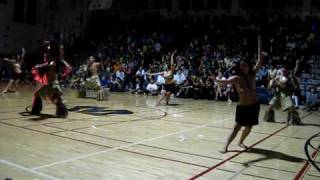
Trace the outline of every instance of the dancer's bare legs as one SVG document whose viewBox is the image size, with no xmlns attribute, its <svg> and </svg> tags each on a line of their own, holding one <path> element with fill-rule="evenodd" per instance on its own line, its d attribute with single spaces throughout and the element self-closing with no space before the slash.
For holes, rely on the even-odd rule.
<svg viewBox="0 0 320 180">
<path fill-rule="evenodd" d="M 232 131 L 228 137 L 224 147 L 223 148 L 223 149 L 219 152 L 224 153 L 228 152 L 228 148 L 231 143 L 237 135 L 240 129 L 241 129 L 241 125 L 237 123 L 234 125 L 234 127 Z"/>
<path fill-rule="evenodd" d="M 166 94 L 166 105 L 170 104 L 169 103 L 170 98 L 172 93 L 168 92 Z"/>
<path fill-rule="evenodd" d="M 166 99 L 166 96 L 167 92 L 166 92 L 161 96 L 160 97 L 157 102 L 156 105 L 157 106 L 159 106 L 161 102 L 165 97 Z"/>
<path fill-rule="evenodd" d="M 250 133 L 252 129 L 252 126 L 245 126 L 244 130 L 243 130 L 240 138 L 239 145 L 241 148 L 247 149 L 247 146 L 243 143 L 246 138 Z"/>
<path fill-rule="evenodd" d="M 12 85 L 14 81 L 15 80 L 11 79 L 10 80 L 8 84 L 2 92 L 3 93 L 7 93 L 9 89 Z"/>
<path fill-rule="evenodd" d="M 14 81 L 15 85 L 15 89 L 16 93 L 18 93 L 19 85 L 20 80 L 18 79 Z"/>
</svg>

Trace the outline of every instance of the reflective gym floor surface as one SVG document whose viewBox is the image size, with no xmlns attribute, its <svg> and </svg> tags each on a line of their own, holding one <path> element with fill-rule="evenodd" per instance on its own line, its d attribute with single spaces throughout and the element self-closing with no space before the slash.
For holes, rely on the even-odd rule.
<svg viewBox="0 0 320 180">
<path fill-rule="evenodd" d="M 255 127 L 245 142 L 250 148 L 245 151 L 237 146 L 238 136 L 230 147 L 231 152 L 223 154 L 219 153 L 234 124 L 234 118 L 236 103 L 218 102 L 204 100 L 182 99 L 175 98 L 170 100 L 172 105 L 155 107 L 157 97 L 138 95 L 133 95 L 129 93 L 112 93 L 107 101 L 98 101 L 86 98 L 81 99 L 76 97 L 76 92 L 72 90 L 66 90 L 63 97 L 70 111 L 68 118 L 62 119 L 52 116 L 55 112 L 55 106 L 48 102 L 44 102 L 43 116 L 32 116 L 24 110 L 32 102 L 32 89 L 27 87 L 21 87 L 19 93 L 0 94 L 0 179 L 10 178 L 14 180 L 29 179 L 72 179 L 95 180 L 99 179 L 108 180 L 112 179 L 145 180 L 159 179 L 164 180 L 176 179 L 180 180 L 191 179 L 242 179 L 246 180 L 255 179 L 291 179 L 320 180 L 320 173 L 307 160 L 304 148 L 305 142 L 312 136 L 320 132 L 320 112 L 299 111 L 305 126 L 286 126 L 286 112 L 276 111 L 276 123 L 267 123 L 262 121 L 263 114 L 267 106 L 262 104 L 260 114 L 260 124 Z M 314 158 L 314 162 L 319 165 L 320 160 L 317 150 L 309 148 L 309 152 Z M 310 143 L 315 147 L 319 146 L 320 138 L 314 138 Z"/>
</svg>

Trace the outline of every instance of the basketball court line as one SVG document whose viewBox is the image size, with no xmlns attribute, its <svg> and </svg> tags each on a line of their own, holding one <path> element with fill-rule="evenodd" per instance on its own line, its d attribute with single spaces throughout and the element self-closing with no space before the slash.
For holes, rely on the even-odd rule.
<svg viewBox="0 0 320 180">
<path fill-rule="evenodd" d="M 223 159 L 213 157 L 196 154 L 185 152 L 169 149 L 156 146 L 153 146 L 144 144 L 140 144 L 137 146 L 143 146 L 168 151 L 195 156 L 200 157 L 217 160 L 221 160 Z M 95 135 L 86 133 L 79 131 L 73 131 L 75 132 L 87 135 L 94 136 L 101 138 L 103 138 L 117 141 L 127 143 L 132 143 L 132 142 L 121 140 L 116 139 L 108 137 Z M 268 167 L 256 165 L 252 165 L 255 167 L 274 170 L 285 172 L 294 173 L 296 172 L 292 171 L 291 171 L 283 169 L 276 169 Z M 177 161 L 173 159 L 164 158 L 166 160 L 183 163 L 185 164 L 194 165 L 199 167 L 203 167 L 203 165 L 195 164 L 191 164 L 188 162 Z M 70 138 L 67 139 L 74 139 L 72 140 L 88 143 L 93 144 L 99 146 L 105 147 L 109 147 L 110 146 L 100 145 L 102 144 L 91 143 L 87 141 Z M 244 175 L 262 178 L 269 179 L 271 179 L 265 177 L 243 173 Z M 119 151 L 124 151 L 137 154 L 135 152 L 122 149 L 119 149 Z M 236 173 L 233 171 L 217 168 L 218 170 L 230 172 Z M 156 156 L 152 156 L 153 158 L 164 159 L 163 157 Z M 229 161 L 236 164 L 244 164 L 239 162 L 234 161 Z M 150 156 L 149 154 L 138 153 L 141 155 L 147 156 L 151 157 Z M 318 177 L 319 176 L 309 175 L 308 176 Z M 64 137 L 66 136 L 62 136 L 60 137 Z"/>
<path fill-rule="evenodd" d="M 19 116 L 17 117 L 5 118 L 1 118 L 0 121 L 10 120 L 15 119 L 23 119 L 25 117 L 21 116 L 23 117 Z"/>
<path fill-rule="evenodd" d="M 159 139 L 170 136 L 185 132 L 187 132 L 202 128 L 203 128 L 211 124 L 222 122 L 227 120 L 229 119 L 223 119 L 223 120 L 212 122 L 199 126 L 187 129 L 172 133 L 156 137 L 147 139 L 133 143 L 126 145 L 124 145 L 106 150 L 102 151 L 95 152 L 80 156 L 53 163 L 32 168 L 34 170 L 40 169 L 57 165 L 70 162 L 77 160 L 82 159 L 93 156 L 108 152 L 109 152 L 125 148 L 135 145 L 141 144 L 141 143 L 153 141 Z"/>
<path fill-rule="evenodd" d="M 82 129 L 91 128 L 89 127 L 84 127 L 72 129 L 69 130 L 54 126 L 50 126 L 50 124 L 57 124 L 71 122 L 80 121 L 84 121 L 89 120 L 103 122 L 112 122 L 112 121 L 104 120 L 91 120 L 99 117 L 89 117 L 91 118 L 79 119 L 68 119 L 64 121 L 55 122 L 39 124 L 23 126 L 20 127 L 26 127 L 24 128 L 39 126 L 43 125 L 49 127 L 51 127 L 63 130 L 69 131 L 73 130 Z M 111 125 L 116 124 L 128 122 L 146 121 L 154 120 L 157 119 L 161 119 L 167 116 L 167 114 L 165 111 L 164 114 L 162 116 L 158 117 L 152 117 L 148 118 L 148 117 L 137 116 L 131 120 L 119 121 L 113 121 L 114 123 L 103 124 L 95 125 L 98 126 Z M 114 115 L 113 117 L 115 117 Z"/>
<path fill-rule="evenodd" d="M 178 122 L 183 124 L 198 125 L 199 125 L 199 124 L 186 121 L 174 120 L 162 120 L 164 121 L 171 122 L 173 121 Z M 307 138 L 299 137 L 291 137 L 283 135 L 274 135 L 276 136 L 288 138 L 293 139 L 305 139 Z M 212 127 L 224 129 L 234 129 L 231 127 L 223 127 L 214 125 L 210 125 L 207 127 Z M 307 113 L 303 116 L 300 118 L 303 119 L 307 117 L 312 114 L 314 114 L 314 112 L 311 112 Z M 268 133 L 258 132 L 254 131 L 250 131 L 257 134 L 263 134 L 268 135 Z M 286 122 L 284 121 L 282 122 L 277 122 L 275 123 L 282 124 L 286 124 Z M 262 115 L 261 117 L 263 117 Z"/>
<path fill-rule="evenodd" d="M 181 163 L 195 166 L 200 167 L 208 167 L 206 166 L 187 162 L 178 160 L 166 158 L 143 153 L 121 149 L 118 150 L 122 151 L 132 153 L 145 156 L 151 157 L 159 159 L 171 161 Z M 222 160 L 217 158 L 195 154 L 184 152 L 173 150 L 168 149 L 144 144 L 139 144 L 139 146 L 143 146 L 170 151 L 179 153 L 184 154 L 194 155 L 195 156 L 209 158 L 209 159 Z M 118 141 L 128 143 L 132 143 L 132 142 L 116 139 L 103 136 L 95 135 L 81 132 L 75 131 L 76 132 L 88 135 L 96 136 L 102 138 Z M 284 172 L 295 173 L 295 171 L 291 171 L 278 169 L 275 169 L 268 167 L 253 165 L 252 166 L 260 168 L 269 169 L 271 169 Z M 243 175 L 261 178 L 268 179 L 274 179 L 261 176 L 249 174 L 247 173 L 243 173 Z M 219 168 L 217 168 L 218 170 L 223 171 L 232 172 L 237 174 L 235 175 L 239 175 L 241 173 L 237 172 Z M 234 161 L 229 161 L 236 164 L 244 164 L 242 163 L 236 162 Z M 316 177 L 318 176 L 308 175 L 311 176 Z M 276 145 L 278 146 L 280 143 Z M 243 171 L 245 170 L 244 168 Z"/>
<path fill-rule="evenodd" d="M 37 171 L 26 167 L 22 165 L 18 164 L 2 159 L 0 159 L 0 163 L 3 164 L 8 165 L 12 167 L 16 168 L 29 173 L 36 175 L 52 180 L 60 180 L 60 179 L 49 175 L 44 173 L 40 172 Z"/>
<path fill-rule="evenodd" d="M 274 136 L 281 137 L 292 139 L 306 140 L 306 138 L 300 137 L 292 137 L 284 135 L 282 135 L 278 134 L 280 135 L 276 135 Z M 232 130 L 234 128 L 230 127 L 226 127 L 218 126 L 211 125 L 207 126 L 210 127 L 224 129 Z M 195 125 L 200 125 L 198 124 L 185 121 L 174 121 L 177 122 L 184 124 Z M 251 133 L 253 133 L 265 135 L 269 135 L 268 133 L 260 132 L 252 130 Z M 172 122 L 172 120 L 164 120 L 162 121 Z M 284 123 L 278 123 L 281 124 L 286 124 Z M 320 141 L 320 140 L 316 140 L 319 141 Z"/>
<path fill-rule="evenodd" d="M 245 152 L 249 149 L 266 140 L 280 132 L 290 126 L 288 125 L 285 126 L 262 139 L 251 145 L 248 148 L 233 155 L 228 158 L 213 166 L 204 171 L 200 172 L 200 173 L 193 176 L 194 177 L 189 178 L 189 180 L 193 180 L 198 178 L 206 174 L 222 165 L 236 157 Z M 313 114 L 313 112 L 309 112 L 311 113 L 307 113 L 305 116 L 301 117 L 301 120 Z"/>
<path fill-rule="evenodd" d="M 58 122 L 52 122 L 48 123 L 38 124 L 23 126 L 21 127 L 24 127 L 37 126 L 49 124 L 62 123 L 73 121 L 81 121 L 90 120 L 96 118 L 98 118 L 98 116 L 93 116 L 91 117 L 84 118 L 80 119 L 76 119 L 68 118 L 66 120 L 62 120 Z M 8 118 L 4 119 L 0 119 L 0 121 L 12 120 L 13 119 L 21 120 L 25 120 L 24 118 L 29 116 L 19 116 L 17 117 Z M 143 119 L 143 117 L 139 116 L 137 116 L 136 120 L 141 119 Z M 95 121 L 106 122 L 111 122 L 106 120 L 105 121 L 103 120 L 97 120 Z M 162 118 L 166 116 L 166 112 L 164 112 L 164 115 L 159 118 Z M 148 111 L 138 111 L 141 112 L 150 112 Z M 117 115 L 108 115 L 111 116 L 115 117 Z M 55 118 L 58 119 L 60 118 Z"/>
<path fill-rule="evenodd" d="M 266 177 L 262 177 L 248 174 L 244 173 L 244 175 L 247 175 L 255 177 L 265 178 Z M 273 168 L 265 167 L 261 166 L 262 169 L 263 168 L 271 169 Z M 280 170 L 280 171 L 291 172 L 291 171 L 284 170 Z M 67 138 L 67 137 L 62 136 L 58 136 L 58 137 Z M 84 141 L 85 142 L 90 144 L 94 144 L 95 143 L 92 143 Z M 218 168 L 216 168 L 223 171 L 227 171 L 219 168 Z M 207 157 L 209 158 L 214 159 L 213 157 Z M 47 134 L 53 135 L 54 134 L 46 133 Z M 149 146 L 147 145 L 143 145 L 142 143 L 142 146 Z M 154 147 L 157 148 L 162 149 L 164 148 Z M 99 144 L 95 144 L 97 145 L 102 146 Z M 45 133 L 41 131 L 39 131 L 42 133 Z M 73 138 L 69 138 L 67 139 L 71 139 Z M 183 153 L 185 152 L 181 152 L 179 153 Z M 233 163 L 237 163 L 239 162 L 235 162 Z M 33 131 L 32 128 L 31 131 Z M 75 140 L 77 139 L 72 139 Z M 202 155 L 197 155 L 200 156 Z M 153 157 L 156 158 L 158 157 Z M 169 160 L 171 159 L 166 159 Z M 260 166 L 256 166 L 259 167 L 260 167 Z M 275 169 L 278 170 L 280 169 Z M 141 155 L 143 155 L 142 153 Z"/>
<path fill-rule="evenodd" d="M 50 126 L 50 124 L 56 124 L 68 122 L 73 121 L 71 122 L 78 121 L 85 121 L 89 119 L 90 120 L 97 118 L 99 117 L 95 116 L 93 117 L 86 118 L 80 119 L 68 119 L 64 121 L 55 122 L 39 124 L 23 126 L 21 126 L 26 128 L 29 127 L 40 126 L 42 125 L 59 129 L 69 131 L 77 130 L 82 129 L 91 128 L 89 127 L 85 127 L 77 128 L 69 130 L 64 129 L 55 127 L 56 126 Z M 119 121 L 119 122 L 104 124 L 106 125 L 110 125 L 115 124 L 128 122 L 145 121 L 153 120 L 157 119 L 161 119 L 165 117 L 169 114 L 172 114 L 167 112 L 159 109 L 153 108 L 148 108 L 155 111 L 155 109 L 164 113 L 162 116 L 158 117 L 147 117 L 137 116 L 131 120 Z M 178 114 L 188 112 L 192 112 L 197 110 L 188 110 L 188 111 L 172 113 L 174 114 Z M 95 120 L 94 121 L 105 122 L 109 122 L 111 121 L 103 120 Z M 141 112 L 150 112 L 148 111 L 138 111 Z M 96 125 L 99 126 L 103 126 L 102 124 L 100 125 Z M 116 115 L 112 116 L 115 117 Z M 198 123 L 197 125 L 199 125 Z"/>
<path fill-rule="evenodd" d="M 83 121 L 95 119 L 99 117 L 100 116 L 93 116 L 91 117 L 79 119 L 76 119 L 68 118 L 64 121 L 54 122 L 39 124 L 30 125 L 24 126 L 22 127 L 38 126 L 52 124 L 56 124 L 68 122 L 73 121 Z M 117 121 L 120 122 L 127 122 L 140 120 L 145 119 L 151 120 L 156 119 L 160 119 L 166 116 L 167 116 L 168 113 L 162 110 L 156 110 L 160 111 L 164 113 L 162 116 L 158 117 L 153 117 L 147 118 L 149 117 L 138 116 L 134 116 L 137 118 L 133 118 L 132 120 L 121 121 Z M 95 120 L 94 121 L 105 122 L 109 122 L 111 121 L 105 120 Z M 17 119 L 21 119 L 24 117 L 19 117 L 15 118 L 6 119 L 4 120 Z M 115 114 L 111 114 L 107 116 L 109 117 L 110 116 L 114 117 L 118 116 Z M 140 111 L 136 113 L 145 112 L 152 112 L 151 110 L 149 111 Z M 72 113 L 76 113 L 78 112 L 74 112 Z M 151 118 L 152 118 L 153 119 L 149 119 Z M 154 110 L 153 108 L 152 110 Z M 90 115 L 89 113 L 88 115 Z M 49 127 L 51 127 L 50 125 Z"/>
<path fill-rule="evenodd" d="M 56 122 L 59 123 L 65 123 L 63 122 Z M 181 113 L 183 112 L 178 112 Z M 69 121 L 64 121 L 67 122 Z M 174 114 L 173 112 L 172 114 Z M 93 118 L 95 118 L 94 116 Z M 171 113 L 170 112 L 170 114 L 171 114 Z M 219 168 L 218 167 L 218 169 L 219 169 Z"/>
<path fill-rule="evenodd" d="M 168 151 L 184 154 L 200 157 L 217 160 L 221 160 L 223 159 L 213 157 L 196 154 L 185 152 L 169 149 L 156 146 L 153 146 L 145 144 L 140 144 L 137 146 L 143 146 Z M 96 135 L 95 134 L 91 134 L 79 131 L 73 131 L 75 132 L 83 134 L 97 137 L 102 138 L 108 139 L 121 142 L 128 143 L 132 143 L 132 142 L 116 139 L 108 137 Z M 279 171 L 292 173 L 296 173 L 297 172 L 283 169 L 275 169 L 268 167 L 256 165 L 252 165 L 252 166 L 260 168 L 270 169 Z M 236 164 L 244 164 L 239 162 L 234 161 L 229 161 Z M 214 141 L 215 142 L 223 144 L 222 143 L 222 142 Z M 245 175 L 249 175 L 251 174 L 243 173 Z M 310 175 L 308 176 L 312 176 L 316 177 L 318 176 Z M 222 170 L 224 169 L 217 168 L 217 169 Z M 263 177 L 261 176 L 255 176 L 258 177 Z M 173 161 L 175 161 L 174 159 Z M 233 170 L 232 172 L 234 172 Z M 254 176 L 253 174 L 252 176 Z M 122 149 L 121 150 L 122 152 Z"/>
<path fill-rule="evenodd" d="M 310 168 L 311 167 L 311 163 L 307 160 L 306 161 L 302 167 L 298 172 L 294 178 L 294 180 L 301 180 L 306 174 Z M 316 159 L 319 153 L 319 152 L 320 151 L 315 149 L 311 156 L 314 159 Z"/>
<path fill-rule="evenodd" d="M 94 136 L 93 134 L 84 133 L 80 131 L 75 131 L 73 132 L 81 133 Z M 55 133 L 64 132 L 66 131 L 58 131 L 60 132 L 56 132 L 46 133 L 52 135 Z M 110 139 L 110 138 L 102 136 L 100 137 L 102 138 L 106 138 Z M 35 130 L 35 131 L 43 133 L 44 132 L 40 131 Z M 120 141 L 122 140 L 114 139 L 112 140 Z M 64 123 L 62 122 L 56 122 L 59 123 Z M 269 168 L 267 167 L 261 167 L 264 168 Z M 34 130 L 32 129 L 27 129 L 30 130 Z M 132 142 L 128 142 L 126 143 L 130 143 Z M 213 157 L 209 157 L 207 158 L 211 158 Z M 47 126 L 50 127 L 52 126 Z M 282 170 L 285 171 L 287 170 Z M 210 127 L 209 125 L 208 127 Z M 87 128 L 89 128 L 88 126 Z M 60 135 L 59 137 L 61 137 Z M 63 135 L 62 137 L 64 137 Z M 158 146 L 157 148 L 159 148 Z M 235 163 L 237 163 L 236 161 Z M 290 170 L 289 172 L 291 172 Z"/>
<path fill-rule="evenodd" d="M 256 164 L 256 162 L 252 164 L 250 164 L 247 166 L 246 166 L 239 171 L 235 173 L 232 177 L 228 178 L 228 180 L 231 180 L 237 178 L 241 173 L 242 175 L 242 171 L 243 172 L 247 169 L 255 164 Z M 285 139 L 281 141 L 272 147 L 271 150 L 275 149 L 280 146 L 283 142 L 288 140 L 290 138 L 285 138 Z"/>
<path fill-rule="evenodd" d="M 112 148 L 112 147 L 104 145 L 93 143 L 87 141 L 71 138 L 63 136 L 56 135 L 49 133 L 44 133 L 46 134 L 53 135 L 59 137 L 68 139 L 77 141 L 82 142 L 93 145 L 96 145 L 101 147 Z M 165 159 L 163 157 L 153 156 L 153 158 L 161 159 L 170 161 L 178 162 L 182 163 L 196 166 L 200 167 L 204 167 L 202 165 L 192 164 L 191 164 L 187 162 L 177 161 L 177 160 L 165 158 Z M 244 175 L 261 178 L 270 179 L 265 177 L 253 175 L 245 173 L 244 174 Z M 162 149 L 167 150 L 169 149 L 167 149 L 156 147 L 148 146 L 150 145 L 139 144 L 139 145 L 148 147 Z M 196 156 L 205 157 L 212 159 L 216 159 L 218 158 L 204 156 L 196 154 L 191 154 L 192 155 Z M 124 151 L 137 154 L 136 152 L 120 149 L 118 150 L 123 151 Z M 233 171 L 223 169 L 217 168 L 219 170 L 229 172 L 235 172 Z M 147 156 L 151 157 L 150 156 L 149 154 L 138 153 L 141 155 Z M 260 166 L 255 166 L 258 167 L 263 168 L 272 169 L 272 168 Z M 278 170 L 286 172 L 292 172 L 290 171 L 282 170 L 278 169 L 274 169 L 277 170 Z M 181 152 L 180 152 L 178 153 L 189 154 L 191 153 Z M 237 162 L 233 162 L 233 163 L 240 164 L 242 163 Z M 178 152 L 174 150 L 168 150 L 170 151 Z M 310 175 L 308 176 L 312 176 L 314 175 Z M 40 132 L 43 133 L 45 132 Z M 222 159 L 217 159 L 220 160 Z M 31 131 L 33 131 L 32 129 Z"/>
</svg>

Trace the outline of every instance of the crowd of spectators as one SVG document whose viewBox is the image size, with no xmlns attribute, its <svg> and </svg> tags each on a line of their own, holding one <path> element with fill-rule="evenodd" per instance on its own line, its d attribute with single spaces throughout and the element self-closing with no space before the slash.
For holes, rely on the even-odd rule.
<svg viewBox="0 0 320 180">
<path fill-rule="evenodd" d="M 320 46 L 319 34 L 319 20 L 315 17 L 296 17 L 273 15 L 255 16 L 251 18 L 223 16 L 212 16 L 180 15 L 164 16 L 157 14 L 145 14 L 144 16 L 124 19 L 117 16 L 96 16 L 94 21 L 89 21 L 85 36 L 85 40 L 66 50 L 66 58 L 71 61 L 75 68 L 72 79 L 81 77 L 81 65 L 85 65 L 88 57 L 92 55 L 96 57 L 101 64 L 99 75 L 103 85 L 109 87 L 111 91 L 129 91 L 133 93 L 159 95 L 165 78 L 161 75 L 148 77 L 148 73 L 161 72 L 167 70 L 170 62 L 170 57 L 173 51 L 177 52 L 174 58 L 176 66 L 174 76 L 177 85 L 175 96 L 186 98 L 233 101 L 237 101 L 237 94 L 231 85 L 223 85 L 213 82 L 210 76 L 214 73 L 218 78 L 225 79 L 237 73 L 237 63 L 242 59 L 247 59 L 253 62 L 257 60 L 257 38 L 259 34 L 262 38 L 263 59 L 264 63 L 256 77 L 258 87 L 266 88 L 269 77 L 279 69 L 285 67 L 290 70 L 298 59 L 302 61 L 302 69 L 307 70 L 308 68 L 305 62 L 311 55 L 316 54 Z"/>
<path fill-rule="evenodd" d="M 108 19 L 108 25 L 104 24 L 102 18 L 98 24 L 89 23 L 86 35 L 88 40 L 85 53 L 73 53 L 71 59 L 75 59 L 78 66 L 86 62 L 86 58 L 90 55 L 95 55 L 101 62 L 101 79 L 113 91 L 129 91 L 142 94 L 154 94 L 161 93 L 161 88 L 165 80 L 161 75 L 154 77 L 148 76 L 147 73 L 151 73 L 165 71 L 169 65 L 171 52 L 177 51 L 175 58 L 176 70 L 174 76 L 177 84 L 176 96 L 198 99 L 209 99 L 233 101 L 237 100 L 237 94 L 231 85 L 221 85 L 213 82 L 210 78 L 211 73 L 218 74 L 218 78 L 227 78 L 237 73 L 237 63 L 242 59 L 257 60 L 257 36 L 261 35 L 263 40 L 264 64 L 257 74 L 256 78 L 258 87 L 267 87 L 269 75 L 284 67 L 292 70 L 296 60 L 305 61 L 311 54 L 315 54 L 319 42 L 318 35 L 318 18 L 305 18 L 273 15 L 250 18 L 235 17 L 195 16 L 172 16 L 168 17 L 152 14 L 135 19 L 120 20 L 115 17 Z M 306 63 L 302 65 L 302 69 L 307 69 Z M 159 91 L 154 91 L 157 85 Z M 108 26 L 112 23 L 112 28 Z"/>
</svg>

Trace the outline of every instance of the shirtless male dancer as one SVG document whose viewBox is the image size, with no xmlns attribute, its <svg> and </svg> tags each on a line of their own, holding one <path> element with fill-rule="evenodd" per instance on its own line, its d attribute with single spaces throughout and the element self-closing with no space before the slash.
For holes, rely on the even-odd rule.
<svg viewBox="0 0 320 180">
<path fill-rule="evenodd" d="M 228 137 L 223 149 L 219 152 L 224 153 L 228 152 L 228 148 L 230 144 L 234 139 L 238 133 L 242 126 L 244 129 L 240 138 L 239 145 L 242 148 L 248 148 L 243 143 L 246 138 L 250 133 L 253 126 L 258 124 L 258 120 L 260 108 L 260 105 L 257 99 L 256 94 L 256 84 L 255 80 L 256 74 L 260 68 L 262 63 L 261 56 L 261 41 L 259 36 L 258 39 L 258 60 L 255 66 L 252 69 L 251 63 L 243 60 L 241 60 L 238 75 L 232 76 L 226 80 L 216 79 L 216 77 L 213 77 L 216 82 L 226 84 L 233 84 L 236 88 L 239 95 L 239 102 L 236 108 L 236 112 L 235 123 L 234 127 L 231 133 Z"/>
</svg>

